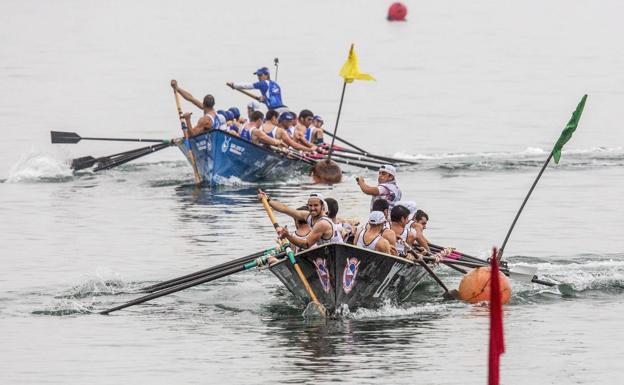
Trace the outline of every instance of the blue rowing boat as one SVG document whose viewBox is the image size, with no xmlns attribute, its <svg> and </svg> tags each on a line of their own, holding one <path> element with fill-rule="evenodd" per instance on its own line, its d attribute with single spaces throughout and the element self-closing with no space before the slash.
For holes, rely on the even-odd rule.
<svg viewBox="0 0 624 385">
<path fill-rule="evenodd" d="M 247 141 L 223 131 L 214 130 L 188 139 L 194 156 L 198 170 L 203 183 L 213 186 L 241 182 L 248 182 L 252 183 L 269 180 L 275 180 L 310 171 L 311 164 L 301 159 L 274 152 L 270 149 Z M 189 148 L 182 142 L 177 145 L 190 162 Z"/>
</svg>

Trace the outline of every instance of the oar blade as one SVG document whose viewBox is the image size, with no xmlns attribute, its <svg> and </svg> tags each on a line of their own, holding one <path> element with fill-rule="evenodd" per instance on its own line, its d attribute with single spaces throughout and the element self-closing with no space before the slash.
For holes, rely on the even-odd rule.
<svg viewBox="0 0 624 385">
<path fill-rule="evenodd" d="M 51 143 L 56 144 L 74 144 L 79 142 L 82 138 L 78 134 L 71 132 L 51 131 Z"/>
<path fill-rule="evenodd" d="M 306 319 L 322 318 L 326 318 L 327 316 L 327 311 L 323 305 L 321 303 L 317 302 L 310 302 L 307 306 L 303 313 L 303 317 Z"/>
<path fill-rule="evenodd" d="M 92 166 L 99 160 L 91 156 L 84 156 L 86 157 L 77 158 L 72 160 L 71 165 L 71 170 L 72 168 L 75 172 L 76 171 L 92 167 Z"/>
<path fill-rule="evenodd" d="M 537 272 L 537 267 L 525 266 L 516 266 L 509 269 L 509 277 L 524 282 L 531 282 L 535 276 Z"/>
</svg>

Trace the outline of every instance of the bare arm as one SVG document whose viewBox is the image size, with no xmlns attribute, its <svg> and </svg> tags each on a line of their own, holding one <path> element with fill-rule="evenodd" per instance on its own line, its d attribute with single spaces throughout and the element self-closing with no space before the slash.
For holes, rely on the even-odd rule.
<svg viewBox="0 0 624 385">
<path fill-rule="evenodd" d="M 288 206 L 287 205 L 276 200 L 272 199 L 273 200 L 269 200 L 269 205 L 274 209 L 279 212 L 283 213 L 295 219 L 305 220 L 309 214 L 309 211 L 301 210 L 297 210 Z"/>
<path fill-rule="evenodd" d="M 278 132 L 279 132 L 277 136 L 285 143 L 289 146 L 295 149 L 303 151 L 310 151 L 308 148 L 301 144 L 295 141 L 280 127 L 279 129 L 278 127 Z"/>
<path fill-rule="evenodd" d="M 186 100 L 192 103 L 200 109 L 203 110 L 203 106 L 202 102 L 197 99 L 189 92 L 179 87 L 176 80 L 171 80 L 171 85 L 173 89 L 177 92 Z"/>
<path fill-rule="evenodd" d="M 314 245 L 321 239 L 324 234 L 333 232 L 333 228 L 327 221 L 323 220 L 324 221 L 318 221 L 313 227 L 308 235 L 304 240 L 300 240 L 288 233 L 285 234 L 287 239 L 292 243 L 293 243 L 300 247 L 308 248 Z"/>
<path fill-rule="evenodd" d="M 308 148 L 306 151 L 315 151 L 317 147 L 312 143 L 306 140 L 304 135 L 299 130 L 295 130 L 294 137 L 295 140 L 299 143 Z"/>
<path fill-rule="evenodd" d="M 392 252 L 392 248 L 389 242 L 386 238 L 381 238 L 377 243 L 375 247 L 376 251 L 388 254 L 392 254 L 394 255 Z"/>
<path fill-rule="evenodd" d="M 284 143 L 282 141 L 278 139 L 272 138 L 265 133 L 262 129 L 256 129 L 252 131 L 252 139 L 256 139 L 264 143 L 275 146 L 280 146 Z"/>
<path fill-rule="evenodd" d="M 387 252 L 391 254 L 394 255 L 398 255 L 396 247 L 397 239 L 396 233 L 392 230 L 391 229 L 387 229 L 382 232 L 382 239 L 385 239 L 388 243 L 390 247 L 390 251 Z"/>
<path fill-rule="evenodd" d="M 361 190 L 361 191 L 368 195 L 380 195 L 379 187 L 375 186 L 371 186 L 365 183 L 364 178 L 361 176 L 357 178 L 358 187 L 359 186 Z"/>
<path fill-rule="evenodd" d="M 415 230 L 415 239 L 416 243 L 428 251 L 430 250 L 429 248 L 428 241 L 424 235 L 422 226 L 419 224 L 414 224 L 412 228 Z"/>
</svg>

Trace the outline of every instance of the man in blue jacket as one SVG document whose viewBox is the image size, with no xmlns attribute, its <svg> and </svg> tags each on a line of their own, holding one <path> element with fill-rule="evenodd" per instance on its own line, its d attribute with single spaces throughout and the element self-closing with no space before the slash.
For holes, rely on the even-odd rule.
<svg viewBox="0 0 624 385">
<path fill-rule="evenodd" d="M 261 67 L 253 74 L 258 76 L 258 81 L 254 83 L 236 83 L 230 82 L 226 84 L 235 89 L 258 89 L 261 93 L 261 101 L 266 105 L 269 110 L 278 110 L 278 112 L 282 112 L 286 110 L 285 106 L 282 101 L 281 89 L 278 84 L 270 79 L 270 73 L 268 67 Z"/>
</svg>

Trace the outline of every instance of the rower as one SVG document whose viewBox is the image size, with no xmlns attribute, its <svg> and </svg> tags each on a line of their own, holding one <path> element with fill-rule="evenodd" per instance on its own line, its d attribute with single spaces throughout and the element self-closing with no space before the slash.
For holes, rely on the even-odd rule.
<svg viewBox="0 0 624 385">
<path fill-rule="evenodd" d="M 297 150 L 305 151 L 309 151 L 308 148 L 298 143 L 291 138 L 285 130 L 278 125 L 279 121 L 278 120 L 279 113 L 275 110 L 269 110 L 266 115 L 265 122 L 262 126 L 262 129 L 269 137 L 281 140 L 287 145 Z"/>
<path fill-rule="evenodd" d="M 312 126 L 312 122 L 314 114 L 310 110 L 304 109 L 299 113 L 297 124 L 295 128 L 293 138 L 298 142 L 307 147 L 312 151 L 316 151 L 316 147 L 313 143 L 313 137 L 314 127 Z"/>
<path fill-rule="evenodd" d="M 244 125 L 241 130 L 240 137 L 245 140 L 251 142 L 255 144 L 264 144 L 278 147 L 282 147 L 286 145 L 280 140 L 273 138 L 268 135 L 263 131 L 260 128 L 262 125 L 264 117 L 263 113 L 259 111 L 254 111 L 250 116 L 250 121 Z"/>
<path fill-rule="evenodd" d="M 251 117 L 251 113 L 255 111 L 260 111 L 260 106 L 257 102 L 252 100 L 252 101 L 247 104 L 247 114 L 249 119 Z"/>
<path fill-rule="evenodd" d="M 189 92 L 179 87 L 176 80 L 172 79 L 170 84 L 174 90 L 178 93 L 186 100 L 192 103 L 203 111 L 204 115 L 200 118 L 198 120 L 195 127 L 189 127 L 189 136 L 195 136 L 212 129 L 218 129 L 222 123 L 215 110 L 214 111 L 215 100 L 212 95 L 208 94 L 204 97 L 203 102 L 201 102 L 197 99 Z M 185 118 L 190 116 L 190 113 L 187 113 L 181 116 Z"/>
<path fill-rule="evenodd" d="M 289 111 L 285 111 L 280 114 L 278 118 L 278 123 L 280 127 L 286 131 L 291 138 L 295 137 L 294 136 L 295 129 L 294 122 L 296 117 L 294 113 Z"/>
<path fill-rule="evenodd" d="M 261 191 L 257 194 L 259 199 L 266 197 L 270 206 L 277 211 L 288 215 L 297 220 L 305 220 L 311 227 L 310 233 L 303 239 L 298 238 L 289 233 L 287 228 L 283 228 L 279 230 L 280 237 L 287 239 L 293 244 L 299 247 L 308 248 L 330 243 L 342 243 L 342 238 L 337 228 L 327 216 L 327 205 L 321 194 L 315 193 L 311 194 L 308 199 L 308 210 L 304 210 L 294 209 L 276 200 L 269 199 L 264 192 Z"/>
<path fill-rule="evenodd" d="M 383 213 L 387 221 L 384 226 L 384 228 L 390 228 L 390 224 L 388 222 L 390 219 L 390 213 L 389 202 L 386 200 L 382 198 L 375 200 L 372 205 L 370 211 L 379 211 Z"/>
<path fill-rule="evenodd" d="M 261 101 L 266 105 L 269 110 L 281 109 L 285 109 L 286 106 L 282 103 L 281 90 L 280 86 L 274 81 L 270 79 L 270 70 L 266 67 L 261 67 L 253 73 L 258 76 L 258 81 L 254 83 L 237 83 L 229 82 L 226 84 L 235 89 L 257 89 L 262 93 Z"/>
<path fill-rule="evenodd" d="M 324 143 L 323 130 L 323 126 L 324 122 L 322 117 L 318 115 L 315 115 L 312 122 L 312 125 L 315 129 L 313 133 L 311 142 L 318 146 Z"/>
<path fill-rule="evenodd" d="M 351 220 L 337 217 L 339 206 L 337 200 L 330 198 L 326 198 L 325 201 L 327 204 L 328 212 L 327 210 L 327 215 L 338 228 L 338 230 L 346 244 L 349 238 L 354 236 L 355 229 L 360 222 L 356 220 Z"/>
<path fill-rule="evenodd" d="M 414 221 L 411 226 L 415 233 L 415 243 L 416 243 L 427 251 L 430 251 L 429 245 L 428 241 L 424 235 L 424 231 L 426 228 L 429 219 L 428 214 L 421 210 L 417 210 L 414 216 Z"/>
<path fill-rule="evenodd" d="M 386 219 L 383 213 L 379 211 L 372 211 L 369 215 L 368 223 L 357 232 L 355 236 L 354 243 L 356 246 L 388 254 L 397 255 L 395 246 L 393 247 L 392 243 L 396 243 L 396 236 L 392 230 L 384 229 L 384 224 L 386 223 Z"/>
<path fill-rule="evenodd" d="M 294 219 L 295 225 L 295 231 L 292 236 L 302 241 L 304 241 L 311 231 L 311 227 L 305 219 Z M 296 210 L 304 211 L 308 211 L 308 207 L 309 206 L 305 205 L 298 208 Z M 299 252 L 306 249 L 302 247 L 296 246 L 295 248 L 295 252 Z"/>
<path fill-rule="evenodd" d="M 414 239 L 414 233 L 408 225 L 410 213 L 408 209 L 401 205 L 396 205 L 391 211 L 391 224 L 390 229 L 396 234 L 396 245 L 397 251 L 400 256 L 404 256 L 406 253 L 406 249 L 405 245 L 412 246 Z"/>
<path fill-rule="evenodd" d="M 378 177 L 378 186 L 373 186 L 366 184 L 362 176 L 357 177 L 356 180 L 360 188 L 365 194 L 372 195 L 371 202 L 371 207 L 376 200 L 382 198 L 387 200 L 391 209 L 401 198 L 402 194 L 400 189 L 396 183 L 396 170 L 394 166 L 390 165 L 382 165 L 379 170 Z"/>
</svg>

